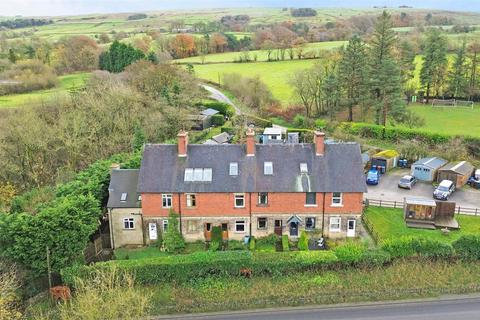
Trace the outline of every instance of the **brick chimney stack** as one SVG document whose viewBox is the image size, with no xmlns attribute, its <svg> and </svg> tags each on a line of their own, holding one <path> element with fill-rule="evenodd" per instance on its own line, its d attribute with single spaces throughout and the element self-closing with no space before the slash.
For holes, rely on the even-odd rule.
<svg viewBox="0 0 480 320">
<path fill-rule="evenodd" d="M 182 131 L 179 132 L 177 136 L 178 146 L 178 156 L 181 157 L 186 157 L 187 155 L 188 136 L 188 132 L 182 130 Z"/>
<path fill-rule="evenodd" d="M 247 139 L 246 137 L 246 142 L 247 156 L 255 156 L 255 133 L 253 129 L 252 128 L 248 128 L 246 133 Z"/>
<path fill-rule="evenodd" d="M 319 131 L 315 131 L 314 134 L 314 140 L 316 155 L 319 156 L 323 156 L 325 152 L 325 142 L 324 144 L 325 133 Z"/>
</svg>

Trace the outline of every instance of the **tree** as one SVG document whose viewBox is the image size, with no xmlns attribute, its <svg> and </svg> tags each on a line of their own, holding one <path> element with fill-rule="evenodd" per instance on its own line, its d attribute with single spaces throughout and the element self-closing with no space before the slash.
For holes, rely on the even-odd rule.
<svg viewBox="0 0 480 320">
<path fill-rule="evenodd" d="M 101 70 L 105 70 L 116 73 L 121 72 L 128 66 L 134 62 L 145 58 L 145 54 L 141 50 L 137 49 L 130 45 L 125 44 L 118 41 L 114 41 L 107 51 L 103 52 L 100 56 L 99 63 Z"/>
<path fill-rule="evenodd" d="M 196 51 L 195 42 L 193 36 L 188 34 L 177 34 L 173 39 L 170 44 L 171 49 L 172 51 L 172 55 L 177 58 L 184 58 L 193 55 Z"/>
<path fill-rule="evenodd" d="M 342 57 L 339 66 L 339 78 L 340 84 L 346 96 L 346 100 L 349 114 L 348 121 L 353 121 L 353 109 L 366 94 L 367 73 L 366 62 L 367 62 L 366 49 L 364 44 L 358 36 L 354 36 L 350 40 L 346 48 L 342 52 Z"/>
<path fill-rule="evenodd" d="M 145 133 L 143 129 L 140 125 L 137 125 L 135 128 L 134 135 L 132 143 L 132 147 L 133 151 L 138 151 L 142 150 L 143 147 L 146 142 L 146 137 Z"/>
<path fill-rule="evenodd" d="M 227 38 L 221 34 L 219 33 L 214 33 L 210 38 L 209 43 L 210 51 L 215 53 L 219 53 L 224 52 L 227 46 Z"/>
<path fill-rule="evenodd" d="M 409 97 L 414 94 L 416 88 L 411 83 L 411 81 L 414 77 L 416 64 L 415 63 L 415 59 L 416 53 L 411 42 L 404 38 L 400 43 L 397 49 L 398 51 L 398 60 L 401 70 L 402 83 L 404 90 L 405 96 Z"/>
<path fill-rule="evenodd" d="M 441 35 L 440 31 L 436 28 L 432 28 L 427 31 L 427 35 L 424 44 L 423 61 L 422 67 L 420 73 L 420 80 L 422 85 L 426 91 L 427 104 L 429 101 L 430 95 L 432 88 L 435 92 L 435 95 L 439 95 L 440 88 L 443 83 L 448 61 L 447 58 L 447 42 L 444 36 Z"/>
<path fill-rule="evenodd" d="M 462 97 L 466 97 L 467 93 L 468 83 L 467 75 L 466 52 L 466 41 L 464 40 L 461 47 L 457 49 L 457 51 L 454 60 L 452 69 L 449 73 L 448 81 L 449 85 L 448 92 L 455 98 Z"/>
<path fill-rule="evenodd" d="M 164 233 L 163 237 L 163 241 L 164 245 L 166 251 L 172 253 L 178 253 L 184 250 L 185 246 L 185 241 L 180 230 L 179 219 L 179 215 L 172 210 L 170 210 L 168 220 L 168 230 Z"/>
<path fill-rule="evenodd" d="M 469 67 L 469 84 L 468 88 L 469 94 L 469 98 L 471 101 L 473 96 L 477 95 L 478 89 L 478 81 L 477 77 L 478 67 L 480 64 L 480 42 L 474 41 L 468 48 L 468 53 L 470 62 Z"/>
<path fill-rule="evenodd" d="M 393 46 L 396 40 L 395 34 L 392 28 L 391 17 L 385 10 L 377 20 L 370 44 L 369 57 L 370 61 L 369 66 L 369 75 L 370 79 L 369 84 L 370 88 L 373 93 L 373 102 L 376 112 L 376 123 L 381 124 L 385 127 L 389 116 L 394 116 L 405 110 L 401 95 L 402 86 L 401 85 L 401 76 L 400 69 L 392 54 Z"/>
<path fill-rule="evenodd" d="M 97 43 L 91 38 L 86 36 L 74 36 L 60 42 L 56 47 L 54 51 L 54 59 L 53 64 L 58 73 L 67 73 L 79 71 L 91 71 L 97 69 L 99 60 L 100 50 Z"/>
</svg>

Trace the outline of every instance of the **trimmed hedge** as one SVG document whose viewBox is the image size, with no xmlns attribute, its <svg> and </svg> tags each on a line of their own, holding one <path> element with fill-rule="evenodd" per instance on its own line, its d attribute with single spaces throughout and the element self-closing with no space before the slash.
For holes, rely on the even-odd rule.
<svg viewBox="0 0 480 320">
<path fill-rule="evenodd" d="M 230 118 L 231 117 L 235 114 L 235 109 L 230 105 L 229 104 L 220 102 L 212 101 L 213 102 L 209 102 L 203 103 L 203 105 L 204 107 L 213 109 L 219 111 L 221 114 Z"/>
<path fill-rule="evenodd" d="M 402 237 L 398 239 L 392 239 L 384 241 L 382 245 L 382 249 L 390 254 L 394 258 L 401 258 L 414 256 L 418 256 L 428 258 L 450 258 L 455 255 L 454 248 L 450 244 L 426 238 Z"/>
<path fill-rule="evenodd" d="M 363 245 L 356 243 L 349 243 L 335 248 L 334 251 L 340 263 L 348 265 L 352 265 L 357 263 L 361 260 L 365 253 L 366 249 Z"/>
<path fill-rule="evenodd" d="M 474 260 L 480 260 L 480 236 L 476 235 L 465 235 L 454 241 L 452 245 L 458 257 L 463 259 Z"/>
<path fill-rule="evenodd" d="M 86 279 L 96 270 L 103 270 L 114 267 L 118 268 L 120 272 L 127 272 L 133 274 L 139 283 L 146 284 L 165 282 L 186 282 L 193 279 L 211 276 L 238 276 L 241 268 L 250 268 L 254 274 L 273 274 L 280 275 L 300 271 L 333 267 L 338 261 L 334 253 L 329 251 L 271 253 L 242 251 L 221 251 L 219 252 L 198 252 L 187 255 L 175 255 L 149 259 L 108 261 L 90 266 L 77 265 L 63 269 L 61 273 L 63 281 L 69 285 L 74 286 L 76 277 Z"/>
<path fill-rule="evenodd" d="M 216 114 L 211 117 L 211 124 L 215 126 L 222 126 L 225 122 L 225 120 L 224 115 L 220 114 Z"/>
</svg>

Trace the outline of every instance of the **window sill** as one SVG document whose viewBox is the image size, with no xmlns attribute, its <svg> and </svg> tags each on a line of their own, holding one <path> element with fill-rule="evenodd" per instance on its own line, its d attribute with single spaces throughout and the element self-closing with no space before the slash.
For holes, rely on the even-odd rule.
<svg viewBox="0 0 480 320">
<path fill-rule="evenodd" d="M 260 207 L 269 207 L 269 205 L 267 204 L 258 204 L 255 206 Z"/>
<path fill-rule="evenodd" d="M 247 232 L 245 231 L 234 231 L 234 233 L 241 234 L 243 234 Z"/>
<path fill-rule="evenodd" d="M 244 206 L 240 206 L 242 207 L 236 206 L 235 205 L 234 209 L 243 209 L 246 207 Z"/>
<path fill-rule="evenodd" d="M 172 207 L 163 207 L 162 205 L 162 209 L 172 209 Z"/>
<path fill-rule="evenodd" d="M 339 229 L 330 229 L 329 231 L 333 233 L 341 232 L 341 230 Z"/>
<path fill-rule="evenodd" d="M 135 228 L 124 228 L 121 230 L 126 231 L 135 231 Z"/>
<path fill-rule="evenodd" d="M 342 204 L 331 204 L 331 207 L 344 207 L 344 205 Z"/>
<path fill-rule="evenodd" d="M 316 204 L 305 204 L 304 207 L 318 207 L 318 205 Z"/>
<path fill-rule="evenodd" d="M 188 210 L 192 209 L 196 209 L 196 206 L 188 206 L 184 208 Z"/>
</svg>

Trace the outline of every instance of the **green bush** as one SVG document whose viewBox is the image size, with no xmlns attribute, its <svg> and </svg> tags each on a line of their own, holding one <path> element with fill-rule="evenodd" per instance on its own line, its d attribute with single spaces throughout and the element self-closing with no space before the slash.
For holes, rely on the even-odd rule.
<svg viewBox="0 0 480 320">
<path fill-rule="evenodd" d="M 250 236 L 249 245 L 249 250 L 253 251 L 254 250 L 255 250 L 256 245 L 255 241 L 256 242 L 255 238 L 252 236 L 251 238 Z"/>
<path fill-rule="evenodd" d="M 203 105 L 204 107 L 213 109 L 219 111 L 221 114 L 230 118 L 231 117 L 235 114 L 235 109 L 230 105 L 229 104 L 215 101 L 211 101 L 213 102 L 209 102 L 203 103 Z"/>
<path fill-rule="evenodd" d="M 422 238 L 412 239 L 412 246 L 417 255 L 430 258 L 449 258 L 453 256 L 454 252 L 452 245 L 435 240 Z"/>
<path fill-rule="evenodd" d="M 413 246 L 413 237 L 402 237 L 397 239 L 390 239 L 386 240 L 382 243 L 381 248 L 382 249 L 390 254 L 392 258 L 397 258 L 414 256 L 416 252 Z"/>
<path fill-rule="evenodd" d="M 170 253 L 177 253 L 182 252 L 185 248 L 185 241 L 182 234 L 180 233 L 179 220 L 179 215 L 172 210 L 171 209 L 169 213 L 168 224 L 168 231 L 164 233 L 163 237 L 163 241 L 164 245 L 166 251 Z"/>
<path fill-rule="evenodd" d="M 370 250 L 366 250 L 357 262 L 357 265 L 361 267 L 367 267 L 365 268 L 374 267 L 380 267 L 390 262 L 392 258 L 391 259 L 391 255 L 387 252 L 383 250 L 379 249 L 374 249 Z"/>
<path fill-rule="evenodd" d="M 335 247 L 334 252 L 338 259 L 340 263 L 348 265 L 352 265 L 358 263 L 363 257 L 366 250 L 364 246 L 360 244 L 351 242 L 352 243 L 347 243 L 341 246 Z"/>
<path fill-rule="evenodd" d="M 308 237 L 306 232 L 304 231 L 302 231 L 300 237 L 298 241 L 298 249 L 301 251 L 308 251 Z"/>
<path fill-rule="evenodd" d="M 338 260 L 334 253 L 330 251 L 292 251 L 288 252 L 254 252 L 250 267 L 255 274 L 271 274 L 279 275 L 302 271 L 322 269 L 326 269 L 335 266 Z"/>
<path fill-rule="evenodd" d="M 290 250 L 289 246 L 289 242 L 288 235 L 282 235 L 281 242 L 282 240 L 282 248 L 283 252 L 288 252 Z"/>
<path fill-rule="evenodd" d="M 211 241 L 221 243 L 223 240 L 221 227 L 219 226 L 216 226 L 212 227 L 211 237 Z"/>
<path fill-rule="evenodd" d="M 221 126 L 225 123 L 225 119 L 223 115 L 219 114 L 216 114 L 211 117 L 211 125 L 216 126 Z"/>
<path fill-rule="evenodd" d="M 453 247 L 455 251 L 456 255 L 463 259 L 474 260 L 480 260 L 480 236 L 476 235 L 466 235 L 461 237 L 452 243 Z"/>
<path fill-rule="evenodd" d="M 246 250 L 247 248 L 247 247 L 243 241 L 235 240 L 232 240 L 228 241 L 228 250 Z"/>
<path fill-rule="evenodd" d="M 224 133 L 225 132 L 231 135 L 233 135 L 235 132 L 235 128 L 231 127 L 227 127 L 223 126 L 225 127 L 221 127 L 221 133 Z"/>
<path fill-rule="evenodd" d="M 209 245 L 208 251 L 209 250 L 211 252 L 217 251 L 221 248 L 220 243 L 220 242 L 212 240 Z"/>
</svg>

